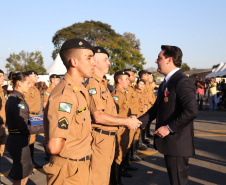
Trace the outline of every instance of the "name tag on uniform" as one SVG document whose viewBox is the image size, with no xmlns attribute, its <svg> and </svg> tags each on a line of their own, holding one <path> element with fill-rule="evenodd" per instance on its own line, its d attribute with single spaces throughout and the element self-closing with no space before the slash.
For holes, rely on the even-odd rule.
<svg viewBox="0 0 226 185">
<path fill-rule="evenodd" d="M 102 91 L 102 94 L 106 93 L 106 91 Z"/>
<path fill-rule="evenodd" d="M 119 100 L 118 96 L 114 96 L 113 99 L 113 100 L 118 101 Z"/>
<path fill-rule="evenodd" d="M 97 94 L 96 89 L 97 88 L 93 88 L 89 90 L 89 95 L 91 96 L 95 94 Z"/>
<path fill-rule="evenodd" d="M 45 95 L 50 95 L 50 93 L 46 92 Z"/>
<path fill-rule="evenodd" d="M 25 104 L 18 104 L 19 109 L 25 109 Z"/>
<path fill-rule="evenodd" d="M 79 114 L 86 111 L 87 110 L 86 107 L 84 107 L 82 108 L 77 110 L 77 114 Z"/>
</svg>

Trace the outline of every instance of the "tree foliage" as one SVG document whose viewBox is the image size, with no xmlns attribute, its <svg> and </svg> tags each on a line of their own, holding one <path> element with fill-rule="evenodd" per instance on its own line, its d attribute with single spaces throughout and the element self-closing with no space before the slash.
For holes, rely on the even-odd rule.
<svg viewBox="0 0 226 185">
<path fill-rule="evenodd" d="M 99 21 L 86 21 L 83 23 L 76 23 L 66 28 L 64 28 L 56 32 L 52 40 L 55 48 L 52 55 L 53 59 L 55 59 L 60 50 L 63 43 L 67 40 L 73 38 L 81 38 L 86 40 L 94 46 L 100 46 L 105 48 L 109 52 L 110 56 L 109 60 L 110 60 L 111 64 L 109 72 L 111 74 L 119 70 L 122 70 L 129 66 L 137 70 L 143 69 L 143 65 L 145 64 L 144 60 L 145 60 L 140 52 L 140 43 L 139 39 L 136 39 L 135 34 L 129 33 L 125 33 L 121 35 L 117 33 L 112 29 L 110 25 L 103 23 Z"/>
<path fill-rule="evenodd" d="M 8 62 L 5 67 L 8 71 L 13 72 L 19 72 L 28 71 L 33 69 L 34 70 L 38 73 L 45 73 L 46 71 L 46 70 L 43 65 L 43 58 L 40 51 L 30 52 L 21 51 L 19 54 L 12 53 L 6 60 Z"/>
<path fill-rule="evenodd" d="M 212 69 L 216 68 L 221 64 L 215 64 L 217 65 L 213 65 L 212 68 Z"/>
<path fill-rule="evenodd" d="M 183 63 L 181 67 L 181 68 L 183 72 L 191 70 L 190 69 L 190 67 L 186 64 L 188 63 Z"/>
</svg>

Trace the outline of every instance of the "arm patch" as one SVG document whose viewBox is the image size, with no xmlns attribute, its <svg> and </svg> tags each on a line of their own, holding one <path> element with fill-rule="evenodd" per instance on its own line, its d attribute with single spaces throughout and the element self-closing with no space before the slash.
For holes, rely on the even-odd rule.
<svg viewBox="0 0 226 185">
<path fill-rule="evenodd" d="M 114 96 L 113 99 L 114 101 L 118 101 L 119 100 L 118 96 Z"/>
<path fill-rule="evenodd" d="M 91 88 L 89 91 L 89 95 L 91 96 L 95 94 L 97 94 L 96 88 Z"/>
<path fill-rule="evenodd" d="M 58 126 L 59 128 L 67 130 L 68 128 L 68 122 L 66 118 L 65 117 L 61 118 L 58 122 Z"/>
</svg>

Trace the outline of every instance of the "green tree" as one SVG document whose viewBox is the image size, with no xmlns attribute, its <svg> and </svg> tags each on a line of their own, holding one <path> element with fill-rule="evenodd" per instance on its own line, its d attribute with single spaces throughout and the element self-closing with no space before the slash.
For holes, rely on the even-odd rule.
<svg viewBox="0 0 226 185">
<path fill-rule="evenodd" d="M 135 34 L 129 33 L 125 33 L 121 35 L 117 33 L 112 29 L 110 25 L 103 23 L 99 21 L 86 21 L 83 23 L 77 23 L 70 26 L 62 29 L 56 32 L 52 40 L 55 48 L 52 55 L 54 60 L 59 52 L 62 45 L 66 40 L 73 38 L 81 38 L 86 40 L 95 46 L 100 46 L 105 48 L 109 52 L 110 56 L 109 60 L 110 60 L 111 64 L 109 72 L 111 74 L 119 70 L 122 70 L 129 66 L 137 70 L 143 69 L 143 65 L 145 64 L 144 60 L 145 60 L 140 52 L 140 43 L 139 39 L 136 39 Z"/>
<path fill-rule="evenodd" d="M 19 54 L 12 53 L 6 60 L 8 62 L 5 67 L 8 70 L 6 71 L 19 72 L 28 71 L 33 69 L 34 70 L 38 73 L 45 73 L 46 71 L 46 70 L 43 65 L 43 58 L 40 51 L 30 52 L 21 51 Z"/>
<path fill-rule="evenodd" d="M 213 65 L 212 68 L 212 69 L 216 68 L 221 64 L 215 64 L 217 65 Z"/>
<path fill-rule="evenodd" d="M 181 67 L 181 68 L 183 72 L 191 70 L 190 69 L 190 67 L 186 64 L 188 63 L 183 63 Z"/>
</svg>

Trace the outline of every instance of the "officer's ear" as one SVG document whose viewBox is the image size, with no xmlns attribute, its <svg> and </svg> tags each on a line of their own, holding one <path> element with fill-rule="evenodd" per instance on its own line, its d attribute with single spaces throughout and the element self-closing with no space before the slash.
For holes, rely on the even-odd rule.
<svg viewBox="0 0 226 185">
<path fill-rule="evenodd" d="M 119 85 L 122 81 L 122 80 L 121 76 L 119 76 L 118 81 Z"/>
<path fill-rule="evenodd" d="M 17 82 L 16 86 L 21 87 L 22 85 L 22 81 L 17 81 Z"/>
<path fill-rule="evenodd" d="M 70 61 L 70 67 L 76 68 L 77 66 L 77 62 L 78 62 L 76 58 L 71 58 Z"/>
</svg>

